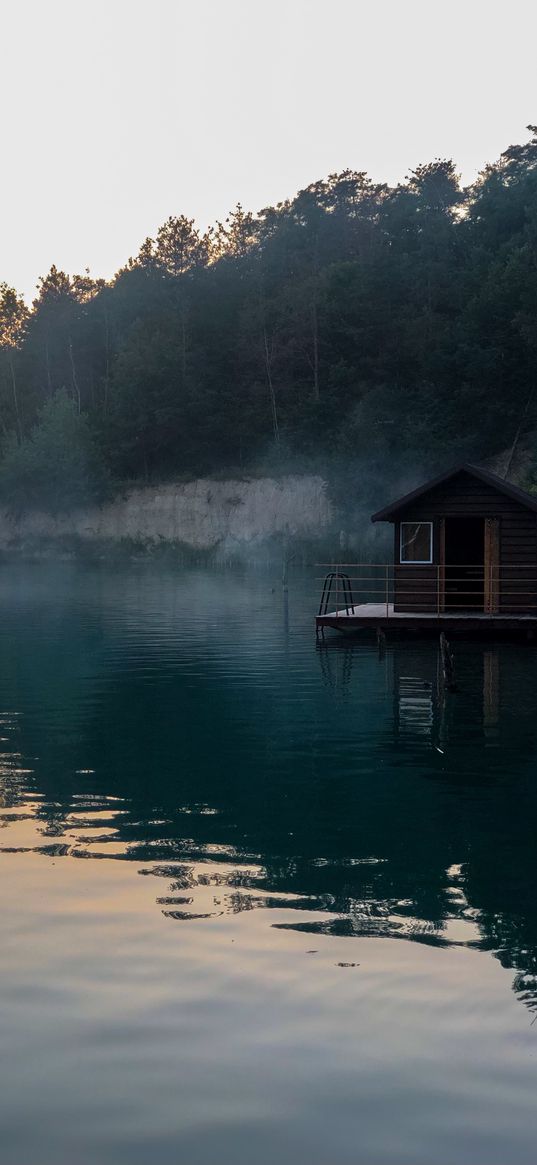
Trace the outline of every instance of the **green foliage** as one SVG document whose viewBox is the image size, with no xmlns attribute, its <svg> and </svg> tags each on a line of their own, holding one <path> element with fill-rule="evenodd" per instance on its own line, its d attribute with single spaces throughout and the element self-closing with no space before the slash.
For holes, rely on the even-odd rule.
<svg viewBox="0 0 537 1165">
<path fill-rule="evenodd" d="M 47 413 L 39 420 L 43 400 L 54 401 L 57 418 L 71 398 L 78 431 L 65 473 L 80 482 L 66 497 L 92 493 L 80 467 L 95 466 L 95 449 L 88 451 L 89 432 L 94 433 L 107 470 L 118 478 L 159 479 L 236 469 L 245 472 L 260 464 L 335 464 L 336 455 L 369 468 L 371 479 L 442 468 L 464 458 L 484 458 L 508 446 L 521 426 L 530 430 L 537 422 L 537 130 L 531 126 L 529 141 L 509 147 L 495 165 L 488 166 L 473 187 L 462 190 L 453 161 L 438 159 L 418 167 L 396 188 L 373 183 L 364 172 L 347 170 L 311 184 L 291 199 L 253 215 L 238 204 L 223 223 L 203 235 L 186 216 L 170 217 L 109 284 L 51 268 L 29 314 L 13 290 L 0 285 L 0 436 L 6 447 L 3 479 L 25 482 L 16 495 L 34 505 L 42 483 L 33 463 L 40 456 L 45 477 L 46 441 L 52 458 L 54 442 Z M 51 485 L 42 493 L 58 508 L 64 491 Z M 17 433 L 17 448 L 6 445 L 6 433 Z"/>
<path fill-rule="evenodd" d="M 106 490 L 107 475 L 91 436 L 86 418 L 79 415 L 73 402 L 64 391 L 58 391 L 42 408 L 38 422 L 29 437 L 18 443 L 14 436 L 7 441 L 0 469 L 0 500 L 11 512 L 19 513 L 27 509 L 45 509 L 57 514 L 104 498 Z"/>
<path fill-rule="evenodd" d="M 9 287 L 6 283 L 0 283 L 0 348 L 4 351 L 18 348 L 22 340 L 28 316 L 28 311 L 23 300 L 14 289 Z"/>
</svg>

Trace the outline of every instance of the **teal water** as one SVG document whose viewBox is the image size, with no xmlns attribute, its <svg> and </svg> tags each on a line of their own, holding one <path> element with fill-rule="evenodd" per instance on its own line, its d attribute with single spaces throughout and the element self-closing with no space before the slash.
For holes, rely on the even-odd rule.
<svg viewBox="0 0 537 1165">
<path fill-rule="evenodd" d="M 390 644 L 381 659 L 374 646 L 331 639 L 317 648 L 312 627 L 316 584 L 310 575 L 293 577 L 286 607 L 277 572 L 175 572 L 154 568 L 2 567 L 0 576 L 0 1021 L 1 1039 L 0 1140 L 2 1165 L 303 1165 L 533 1165 L 537 1155 L 537 925 L 535 824 L 537 816 L 537 651 L 530 646 L 456 645 L 459 694 L 442 697 L 434 643 Z"/>
</svg>

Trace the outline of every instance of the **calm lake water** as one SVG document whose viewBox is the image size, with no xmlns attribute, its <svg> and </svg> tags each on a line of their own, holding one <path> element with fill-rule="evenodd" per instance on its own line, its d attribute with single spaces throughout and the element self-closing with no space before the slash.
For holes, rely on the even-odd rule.
<svg viewBox="0 0 537 1165">
<path fill-rule="evenodd" d="M 536 867 L 537 777 L 537 649 L 529 646 L 456 645 L 459 693 L 441 698 L 434 643 L 390 644 L 380 659 L 375 646 L 331 640 L 316 648 L 313 626 L 317 572 L 293 578 L 286 612 L 277 572 L 185 572 L 135 565 L 126 568 L 2 567 L 0 574 L 0 841 L 1 1165 L 338 1165 L 534 1165 L 537 1155 L 537 924 Z"/>
</svg>

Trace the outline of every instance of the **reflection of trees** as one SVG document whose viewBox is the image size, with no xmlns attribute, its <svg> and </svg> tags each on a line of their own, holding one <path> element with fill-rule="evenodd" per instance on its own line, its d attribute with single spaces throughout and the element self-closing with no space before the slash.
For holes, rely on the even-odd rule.
<svg viewBox="0 0 537 1165">
<path fill-rule="evenodd" d="M 106 854 L 135 862 L 158 880 L 155 895 L 160 909 L 175 920 L 260 908 L 293 913 L 275 922 L 315 933 L 390 936 L 437 944 L 461 943 L 489 949 L 515 973 L 514 988 L 529 1007 L 537 1006 L 537 929 L 532 827 L 537 799 L 532 766 L 535 749 L 535 657 L 525 648 L 456 646 L 458 695 L 441 693 L 435 645 L 390 644 L 381 659 L 375 646 L 320 647 L 304 679 L 289 664 L 289 646 L 276 623 L 263 643 L 273 670 L 268 683 L 264 664 L 239 643 L 230 666 L 227 632 L 216 619 L 210 637 L 180 639 L 181 604 L 174 603 L 159 624 L 161 648 L 111 621 L 104 603 L 88 616 L 41 611 L 19 623 L 0 660 L 0 683 L 13 708 L 23 709 L 16 735 L 17 761 L 0 774 L 5 804 L 17 809 L 29 789 L 35 789 L 42 850 L 91 857 Z M 75 636 L 77 651 L 58 653 L 58 643 Z M 34 768 L 22 778 L 13 768 Z M 36 626 L 41 628 L 36 666 Z M 44 617 L 54 622 L 43 635 Z"/>
</svg>

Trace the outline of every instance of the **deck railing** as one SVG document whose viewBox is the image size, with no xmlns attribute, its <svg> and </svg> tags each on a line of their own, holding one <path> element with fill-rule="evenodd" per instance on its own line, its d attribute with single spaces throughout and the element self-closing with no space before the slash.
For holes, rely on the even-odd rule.
<svg viewBox="0 0 537 1165">
<path fill-rule="evenodd" d="M 365 604 L 374 604 L 382 608 L 383 617 L 388 618 L 394 614 L 394 600 L 398 612 L 461 613 L 497 614 L 503 611 L 537 613 L 537 566 L 518 564 L 485 567 L 474 564 L 438 564 L 332 563 L 319 565 L 326 573 L 317 577 L 322 589 L 318 615 L 349 615 Z"/>
</svg>

